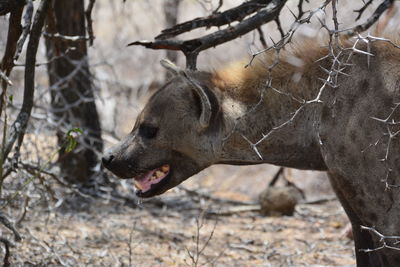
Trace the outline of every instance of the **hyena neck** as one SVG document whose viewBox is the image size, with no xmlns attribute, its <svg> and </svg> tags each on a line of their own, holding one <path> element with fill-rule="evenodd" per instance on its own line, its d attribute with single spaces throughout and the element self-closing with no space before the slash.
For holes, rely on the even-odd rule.
<svg viewBox="0 0 400 267">
<path fill-rule="evenodd" d="M 269 163 L 277 165 L 303 169 L 322 170 L 326 169 L 319 146 L 318 128 L 321 108 L 319 104 L 302 105 L 301 101 L 313 99 L 318 93 L 319 83 L 315 80 L 318 70 L 312 66 L 305 68 L 298 68 L 291 66 L 286 62 L 282 62 L 277 71 L 282 70 L 282 72 L 269 73 L 266 68 L 260 69 L 259 65 L 235 74 L 235 80 L 214 82 L 216 90 L 220 96 L 224 119 L 224 126 L 219 163 L 234 164 L 248 164 Z M 220 75 L 214 79 L 222 79 Z M 272 80 L 267 77 L 277 77 Z"/>
</svg>

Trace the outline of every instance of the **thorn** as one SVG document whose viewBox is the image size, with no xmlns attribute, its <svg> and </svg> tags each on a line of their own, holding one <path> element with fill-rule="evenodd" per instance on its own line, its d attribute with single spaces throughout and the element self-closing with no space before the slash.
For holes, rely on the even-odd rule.
<svg viewBox="0 0 400 267">
<path fill-rule="evenodd" d="M 296 20 L 298 20 L 298 18 L 292 10 L 288 7 L 287 6 L 288 9 L 295 19 Z"/>
<path fill-rule="evenodd" d="M 356 49 L 358 48 L 353 48 L 353 50 L 352 48 L 353 52 L 362 54 L 370 56 L 375 56 L 373 54 L 362 50 Z"/>
</svg>

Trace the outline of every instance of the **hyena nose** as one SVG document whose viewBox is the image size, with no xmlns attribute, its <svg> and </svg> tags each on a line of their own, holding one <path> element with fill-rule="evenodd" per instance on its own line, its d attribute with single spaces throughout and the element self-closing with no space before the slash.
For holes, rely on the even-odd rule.
<svg viewBox="0 0 400 267">
<path fill-rule="evenodd" d="M 115 157 L 110 153 L 105 154 L 102 158 L 102 162 L 103 166 L 107 167 L 106 168 L 110 166 L 111 163 Z"/>
</svg>

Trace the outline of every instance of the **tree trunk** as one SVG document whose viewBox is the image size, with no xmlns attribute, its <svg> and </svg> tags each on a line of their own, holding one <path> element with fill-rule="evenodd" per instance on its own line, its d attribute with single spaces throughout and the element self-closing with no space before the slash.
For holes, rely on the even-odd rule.
<svg viewBox="0 0 400 267">
<path fill-rule="evenodd" d="M 98 154 L 102 152 L 101 129 L 93 92 L 94 88 L 87 58 L 87 46 L 85 38 L 75 38 L 79 40 L 72 40 L 61 36 L 86 36 L 84 4 L 84 0 L 58 0 L 53 2 L 52 8 L 48 15 L 46 44 L 47 50 L 49 82 L 50 80 L 51 107 L 57 127 L 58 144 L 65 147 L 66 137 L 66 132 L 73 128 L 79 128 L 84 132 L 79 140 L 79 144 L 75 150 L 68 153 L 62 148 L 59 154 L 59 160 L 61 172 L 61 176 L 71 183 L 79 183 L 86 184 L 99 167 Z"/>
</svg>

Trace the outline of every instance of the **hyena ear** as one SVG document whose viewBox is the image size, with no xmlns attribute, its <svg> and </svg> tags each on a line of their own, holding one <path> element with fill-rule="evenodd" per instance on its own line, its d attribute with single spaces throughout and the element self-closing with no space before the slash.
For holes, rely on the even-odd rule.
<svg viewBox="0 0 400 267">
<path fill-rule="evenodd" d="M 212 109 L 211 105 L 210 100 L 206 92 L 207 89 L 203 88 L 201 84 L 195 79 L 190 76 L 186 71 L 181 69 L 173 63 L 166 59 L 162 59 L 160 62 L 162 66 L 166 68 L 169 72 L 175 75 L 183 78 L 189 84 L 191 89 L 193 89 L 196 94 L 199 98 L 201 103 L 201 114 L 199 120 L 199 122 L 202 128 L 206 128 L 209 126 L 212 114 Z"/>
<path fill-rule="evenodd" d="M 211 102 L 207 93 L 206 94 L 206 90 L 210 90 L 207 88 L 203 88 L 203 87 L 197 80 L 193 78 L 185 72 L 183 72 L 183 74 L 196 95 L 198 96 L 201 104 L 201 112 L 199 120 L 199 122 L 202 128 L 207 128 L 210 124 L 212 113 L 212 109 Z"/>
</svg>

